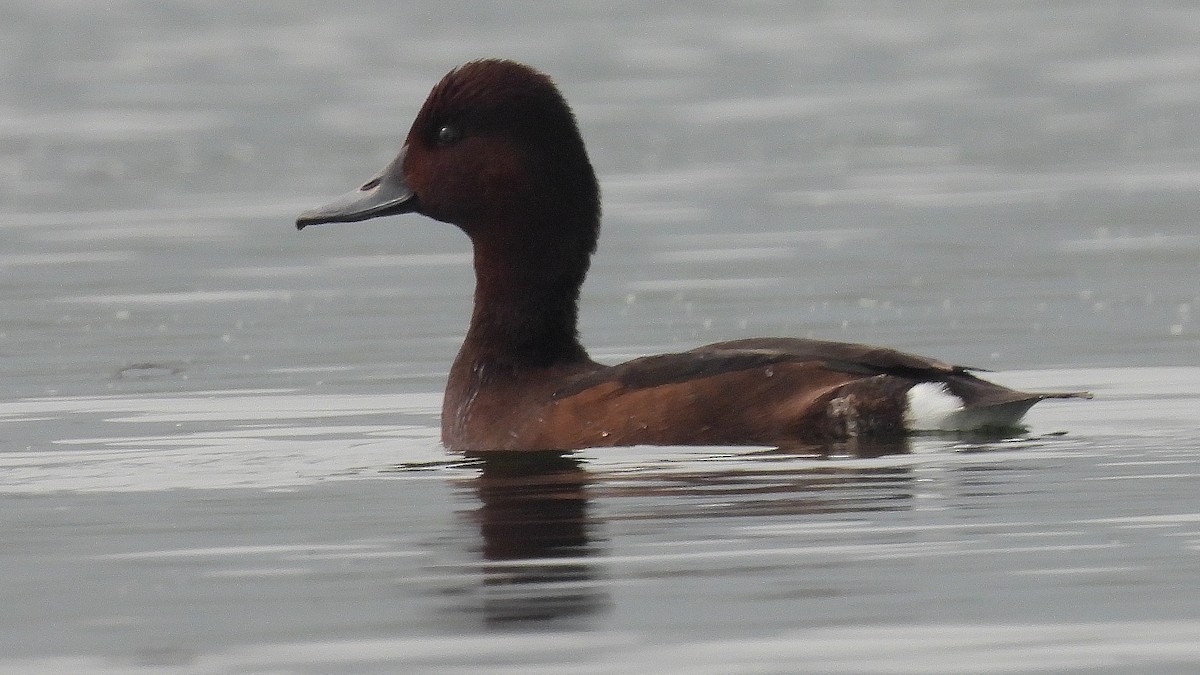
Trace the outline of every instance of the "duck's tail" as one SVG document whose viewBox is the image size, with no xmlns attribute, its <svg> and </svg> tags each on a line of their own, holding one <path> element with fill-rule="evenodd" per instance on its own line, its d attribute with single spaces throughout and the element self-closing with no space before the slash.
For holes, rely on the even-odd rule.
<svg viewBox="0 0 1200 675">
<path fill-rule="evenodd" d="M 981 387 L 982 381 L 977 380 L 967 387 L 939 382 L 926 382 L 915 385 L 907 392 L 908 404 L 905 416 L 905 428 L 911 432 L 966 432 L 1012 430 L 1021 428 L 1020 421 L 1032 406 L 1046 399 L 1090 399 L 1094 396 L 1087 391 L 1065 392 L 1020 392 L 989 383 Z"/>
</svg>

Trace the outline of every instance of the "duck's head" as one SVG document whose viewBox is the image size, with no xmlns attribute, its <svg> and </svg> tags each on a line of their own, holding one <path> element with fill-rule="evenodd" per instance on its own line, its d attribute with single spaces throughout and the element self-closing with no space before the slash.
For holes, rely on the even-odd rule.
<svg viewBox="0 0 1200 675">
<path fill-rule="evenodd" d="M 599 190 L 572 112 L 550 78 L 526 65 L 504 60 L 478 60 L 450 71 L 432 90 L 413 123 L 400 154 L 386 167 L 356 190 L 299 216 L 296 227 L 335 222 L 352 222 L 390 215 L 414 212 L 457 225 L 476 241 L 522 245 L 549 240 L 589 255 L 595 245 L 599 219 Z"/>
</svg>

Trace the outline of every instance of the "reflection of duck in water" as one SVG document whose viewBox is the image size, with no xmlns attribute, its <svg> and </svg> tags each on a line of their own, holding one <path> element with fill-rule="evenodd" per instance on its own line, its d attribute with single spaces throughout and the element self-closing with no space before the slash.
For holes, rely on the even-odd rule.
<svg viewBox="0 0 1200 675">
<path fill-rule="evenodd" d="M 491 622 L 550 620 L 595 613 L 606 604 L 595 578 L 595 564 L 586 559 L 595 552 L 590 537 L 585 486 L 589 476 L 580 466 L 578 460 L 557 452 L 495 452 L 482 455 L 482 471 L 474 484 L 481 503 L 478 516 L 485 566 L 485 613 Z"/>
<path fill-rule="evenodd" d="M 803 442 L 898 437 L 913 431 L 1013 427 L 1033 404 L 1047 398 L 1081 397 L 1082 393 L 1029 393 L 1016 391 L 982 380 L 961 367 L 884 348 L 782 337 L 739 340 L 607 366 L 591 361 L 577 336 L 578 295 L 598 238 L 600 210 L 598 186 L 572 112 L 550 79 L 526 66 L 507 61 L 483 59 L 450 71 L 433 89 L 414 122 L 399 156 L 377 176 L 347 196 L 301 215 L 296 225 L 355 221 L 413 211 L 459 226 L 473 241 L 476 282 L 474 309 L 467 337 L 451 369 L 443 405 L 442 440 L 454 450 L 536 450 L 641 444 L 672 445 L 750 444 L 788 446 Z"/>
<path fill-rule="evenodd" d="M 614 566 L 599 530 L 622 532 L 622 546 L 632 545 L 632 556 L 647 555 L 645 566 L 659 570 L 677 549 L 666 545 L 683 521 L 783 517 L 783 524 L 796 522 L 797 517 L 912 509 L 918 480 L 910 466 L 831 465 L 773 453 L 756 453 L 707 460 L 693 464 L 683 460 L 632 470 L 588 472 L 574 456 L 557 452 L 498 451 L 479 454 L 480 474 L 471 482 L 481 505 L 473 514 L 481 536 L 483 585 L 467 607 L 495 625 L 529 622 L 566 623 L 604 611 L 609 605 L 611 578 L 641 574 L 642 565 L 628 566 L 629 550 L 621 551 L 626 564 Z M 589 499 L 605 501 L 603 523 L 591 511 Z M 744 551 L 753 558 L 756 543 Z"/>
</svg>

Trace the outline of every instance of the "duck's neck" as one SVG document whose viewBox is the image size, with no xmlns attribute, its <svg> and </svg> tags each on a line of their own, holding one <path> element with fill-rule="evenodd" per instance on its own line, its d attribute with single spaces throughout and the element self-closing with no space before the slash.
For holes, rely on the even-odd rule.
<svg viewBox="0 0 1200 675">
<path fill-rule="evenodd" d="M 591 363 L 578 338 L 577 321 L 579 292 L 588 266 L 590 250 L 563 250 L 553 237 L 536 237 L 522 242 L 496 236 L 495 239 L 473 239 L 476 286 L 470 327 L 455 365 L 459 368 L 491 367 L 512 373 Z"/>
</svg>

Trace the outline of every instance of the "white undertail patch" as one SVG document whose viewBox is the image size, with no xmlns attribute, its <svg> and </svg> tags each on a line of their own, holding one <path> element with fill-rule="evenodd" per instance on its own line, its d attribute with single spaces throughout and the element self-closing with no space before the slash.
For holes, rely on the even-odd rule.
<svg viewBox="0 0 1200 675">
<path fill-rule="evenodd" d="M 960 414 L 964 407 L 963 400 L 949 391 L 944 383 L 936 382 L 921 382 L 908 389 L 904 420 L 905 430 L 910 432 L 927 431 L 960 431 Z"/>
</svg>

